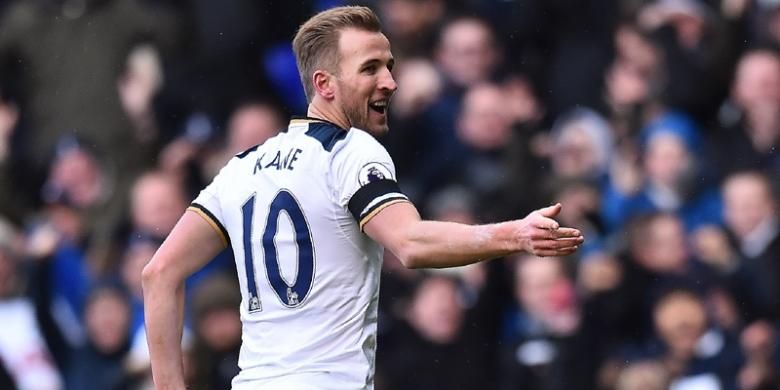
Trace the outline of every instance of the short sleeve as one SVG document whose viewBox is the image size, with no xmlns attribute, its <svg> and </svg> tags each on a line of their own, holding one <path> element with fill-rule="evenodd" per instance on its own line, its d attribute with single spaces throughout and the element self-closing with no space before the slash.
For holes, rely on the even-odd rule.
<svg viewBox="0 0 780 390">
<path fill-rule="evenodd" d="M 227 165 L 219 172 L 208 186 L 204 188 L 188 208 L 188 210 L 197 213 L 207 221 L 214 229 L 221 238 L 225 246 L 229 246 L 230 242 L 228 234 L 224 224 L 224 219 L 219 195 L 222 190 L 222 183 L 226 182 L 225 176 L 228 175 Z"/>
<path fill-rule="evenodd" d="M 344 143 L 344 147 L 337 151 L 333 158 L 334 170 L 334 181 L 339 204 L 343 207 L 347 208 L 362 230 L 366 223 L 381 210 L 392 204 L 409 201 L 407 197 L 402 193 L 395 179 L 395 166 L 385 148 L 371 136 L 360 130 L 352 129 L 348 140 Z"/>
</svg>

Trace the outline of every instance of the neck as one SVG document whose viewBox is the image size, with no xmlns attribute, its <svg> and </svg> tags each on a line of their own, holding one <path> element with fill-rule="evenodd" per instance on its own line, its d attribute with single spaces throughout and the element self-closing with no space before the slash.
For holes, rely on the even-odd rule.
<svg viewBox="0 0 780 390">
<path fill-rule="evenodd" d="M 333 106 L 335 105 L 328 104 L 315 97 L 309 105 L 308 107 L 307 116 L 314 118 L 323 119 L 333 123 L 345 129 L 349 129 L 351 125 L 345 114 Z"/>
</svg>

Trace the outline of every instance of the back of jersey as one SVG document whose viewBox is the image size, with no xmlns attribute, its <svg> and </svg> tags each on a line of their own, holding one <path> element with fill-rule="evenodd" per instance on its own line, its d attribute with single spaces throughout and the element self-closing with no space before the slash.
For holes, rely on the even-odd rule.
<svg viewBox="0 0 780 390">
<path fill-rule="evenodd" d="M 382 248 L 361 232 L 362 225 L 384 207 L 406 199 L 395 184 L 393 164 L 383 147 L 367 133 L 357 129 L 345 130 L 321 120 L 292 120 L 289 130 L 233 158 L 193 203 L 191 209 L 205 217 L 233 248 L 242 293 L 241 316 L 243 324 L 243 342 L 239 364 L 242 371 L 234 381 L 234 388 L 259 385 L 300 388 L 314 384 L 320 389 L 368 388 L 372 384 L 375 347 L 378 293 Z"/>
</svg>

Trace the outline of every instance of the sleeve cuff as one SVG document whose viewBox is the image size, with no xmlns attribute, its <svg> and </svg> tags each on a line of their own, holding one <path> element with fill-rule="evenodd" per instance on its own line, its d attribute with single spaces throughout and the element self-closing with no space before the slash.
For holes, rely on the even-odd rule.
<svg viewBox="0 0 780 390">
<path fill-rule="evenodd" d="M 197 203 L 192 203 L 187 210 L 192 211 L 199 215 L 207 222 L 211 225 L 220 237 L 225 247 L 230 246 L 230 240 L 227 231 L 224 227 L 214 215 L 207 209 L 203 206 Z"/>
</svg>

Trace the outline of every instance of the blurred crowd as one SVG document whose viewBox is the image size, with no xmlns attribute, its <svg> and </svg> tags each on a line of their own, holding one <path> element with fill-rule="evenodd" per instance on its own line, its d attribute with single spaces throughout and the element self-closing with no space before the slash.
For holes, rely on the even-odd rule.
<svg viewBox="0 0 780 390">
<path fill-rule="evenodd" d="M 391 132 L 383 141 L 396 163 L 399 183 L 426 218 L 471 223 L 487 223 L 522 217 L 536 208 L 560 201 L 564 206 L 558 221 L 583 230 L 587 244 L 567 259 L 521 255 L 446 271 L 406 270 L 387 252 L 381 284 L 376 389 L 440 389 L 759 390 L 780 388 L 780 29 L 780 0 L 372 0 L 358 2 L 377 10 L 394 50 L 398 88 L 391 105 Z M 290 115 L 305 115 L 306 104 L 289 42 L 299 24 L 316 11 L 351 2 L 335 0 L 0 0 L 0 389 L 141 389 L 151 387 L 144 329 L 140 272 L 192 199 L 230 157 L 282 131 Z M 236 372 L 241 333 L 234 265 L 229 249 L 187 281 L 185 369 L 193 388 L 226 389 Z"/>
</svg>

